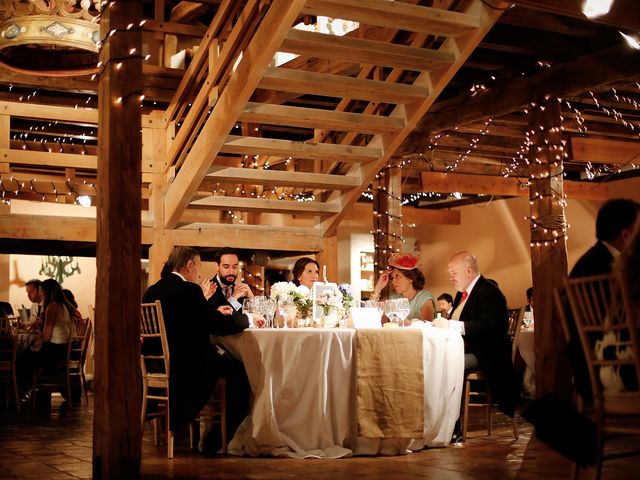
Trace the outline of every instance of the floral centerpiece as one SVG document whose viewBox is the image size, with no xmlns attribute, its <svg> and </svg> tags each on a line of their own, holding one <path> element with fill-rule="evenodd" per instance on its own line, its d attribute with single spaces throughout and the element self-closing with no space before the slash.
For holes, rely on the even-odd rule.
<svg viewBox="0 0 640 480">
<path fill-rule="evenodd" d="M 270 298 L 280 304 L 284 302 L 292 301 L 296 308 L 299 318 L 305 318 L 309 317 L 312 307 L 311 291 L 306 286 L 302 285 L 297 286 L 291 282 L 277 282 L 271 286 Z"/>
</svg>

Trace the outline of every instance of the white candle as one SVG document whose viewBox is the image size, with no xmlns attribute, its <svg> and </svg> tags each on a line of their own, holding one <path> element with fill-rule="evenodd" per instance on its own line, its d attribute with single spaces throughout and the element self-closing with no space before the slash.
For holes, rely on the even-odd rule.
<svg viewBox="0 0 640 480">
<path fill-rule="evenodd" d="M 326 269 L 326 265 L 323 265 L 323 278 L 325 283 L 327 282 Z"/>
</svg>

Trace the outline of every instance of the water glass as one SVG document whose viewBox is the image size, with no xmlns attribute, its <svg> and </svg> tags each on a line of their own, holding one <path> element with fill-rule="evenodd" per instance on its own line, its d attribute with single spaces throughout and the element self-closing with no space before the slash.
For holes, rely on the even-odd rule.
<svg viewBox="0 0 640 480">
<path fill-rule="evenodd" d="M 393 300 L 396 302 L 396 315 L 398 318 L 398 322 L 399 326 L 404 326 L 404 321 L 408 316 L 410 312 L 410 308 L 409 301 L 406 297 L 398 298 Z"/>
</svg>

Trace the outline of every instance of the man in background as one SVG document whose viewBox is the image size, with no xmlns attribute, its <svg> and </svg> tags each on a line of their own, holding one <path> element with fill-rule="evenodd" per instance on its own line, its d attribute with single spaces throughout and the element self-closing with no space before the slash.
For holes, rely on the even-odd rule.
<svg viewBox="0 0 640 480">
<path fill-rule="evenodd" d="M 447 293 L 442 293 L 437 299 L 438 312 L 446 319 L 450 318 L 451 314 L 453 310 L 453 297 Z"/>
<path fill-rule="evenodd" d="M 238 252 L 233 249 L 228 247 L 223 247 L 216 255 L 215 260 L 218 264 L 218 273 L 211 280 L 217 287 L 216 291 L 208 301 L 215 307 L 227 305 L 231 306 L 237 312 L 242 313 L 242 301 L 245 299 L 251 299 L 255 296 L 247 283 L 236 283 L 239 269 L 239 257 Z"/>
<path fill-rule="evenodd" d="M 29 310 L 29 315 L 26 326 L 35 328 L 39 323 L 40 315 L 41 317 L 42 303 L 43 299 L 40 290 L 41 281 L 38 279 L 32 279 L 25 283 L 25 287 L 28 297 L 32 304 Z"/>
</svg>

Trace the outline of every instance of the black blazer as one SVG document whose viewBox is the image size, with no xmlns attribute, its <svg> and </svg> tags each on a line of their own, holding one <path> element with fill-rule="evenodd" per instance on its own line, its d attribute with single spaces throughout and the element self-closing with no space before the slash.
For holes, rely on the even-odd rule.
<svg viewBox="0 0 640 480">
<path fill-rule="evenodd" d="M 214 294 L 208 300 L 210 304 L 216 308 L 223 306 L 232 306 L 226 298 L 222 287 L 222 283 L 217 275 L 216 275 L 210 279 L 217 284 L 217 288 Z M 241 315 L 243 312 L 242 307 L 238 311 Z M 241 305 L 243 299 L 242 297 L 238 301 Z"/>
<path fill-rule="evenodd" d="M 513 366 L 511 358 L 511 346 L 508 334 L 508 312 L 506 299 L 498 287 L 481 275 L 468 297 L 459 318 L 464 324 L 465 335 L 464 336 L 465 352 L 474 354 L 478 360 L 479 367 L 485 374 L 491 390 L 501 410 L 512 417 L 516 399 L 514 385 Z M 460 304 L 462 293 L 458 292 L 454 300 L 452 314 Z"/>
<path fill-rule="evenodd" d="M 160 300 L 167 334 L 170 356 L 170 428 L 174 430 L 193 421 L 208 400 L 212 393 L 220 373 L 220 357 L 210 340 L 210 334 L 219 335 L 227 335 L 240 332 L 249 326 L 246 317 L 235 312 L 231 315 L 224 315 L 219 312 L 207 301 L 199 285 L 182 280 L 179 276 L 170 273 L 153 285 L 148 288 L 143 297 L 145 303 Z"/>
<path fill-rule="evenodd" d="M 599 241 L 581 256 L 572 269 L 569 277 L 574 278 L 611 273 L 612 269 L 613 256 L 609 250 L 603 242 Z"/>
</svg>

